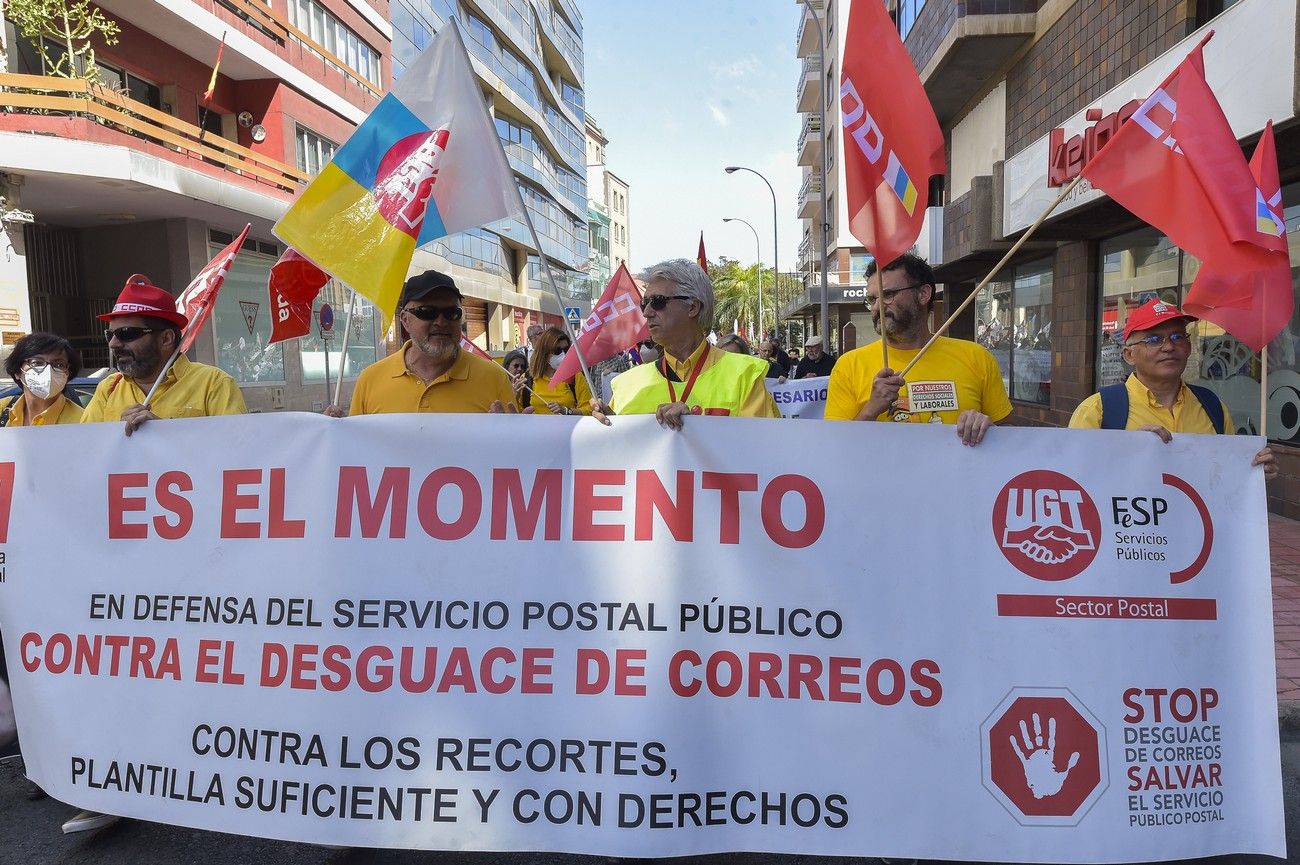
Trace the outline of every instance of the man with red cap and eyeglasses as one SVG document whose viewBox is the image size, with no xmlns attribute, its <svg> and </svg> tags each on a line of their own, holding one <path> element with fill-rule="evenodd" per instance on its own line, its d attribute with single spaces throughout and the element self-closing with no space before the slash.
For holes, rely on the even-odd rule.
<svg viewBox="0 0 1300 865">
<path fill-rule="evenodd" d="M 1111 385 L 1084 400 L 1076 409 L 1068 426 L 1077 429 L 1126 429 L 1152 432 L 1167 444 L 1175 433 L 1225 434 L 1233 432 L 1234 428 L 1226 405 L 1211 390 L 1184 382 L 1183 377 L 1191 352 L 1191 338 L 1186 330 L 1187 323 L 1197 320 L 1172 304 L 1156 299 L 1147 302 L 1130 314 L 1123 331 L 1123 359 L 1135 370 L 1124 383 Z M 1252 464 L 1262 466 L 1267 480 L 1275 477 L 1278 472 L 1273 452 L 1267 446 L 1254 457 Z"/>
<path fill-rule="evenodd" d="M 175 297 L 139 273 L 129 277 L 111 312 L 97 317 L 110 324 L 105 333 L 118 372 L 102 380 L 81 418 L 82 422 L 124 421 L 128 437 L 147 420 L 241 414 L 248 412 L 241 393 L 232 376 L 215 367 L 190 361 L 179 354 L 149 403 L 145 404 L 146 397 L 180 343 L 188 319 L 177 311 Z"/>
</svg>

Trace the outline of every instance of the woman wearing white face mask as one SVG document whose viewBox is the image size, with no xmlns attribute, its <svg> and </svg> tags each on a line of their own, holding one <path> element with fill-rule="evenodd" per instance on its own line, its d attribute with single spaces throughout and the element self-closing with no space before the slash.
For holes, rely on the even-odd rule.
<svg viewBox="0 0 1300 865">
<path fill-rule="evenodd" d="M 538 338 L 529 363 L 531 402 L 535 414 L 590 415 L 591 392 L 584 375 L 579 374 L 569 381 L 552 388 L 549 380 L 571 347 L 569 336 L 562 330 L 553 326 L 546 329 Z"/>
<path fill-rule="evenodd" d="M 75 348 L 64 338 L 49 333 L 32 333 L 19 340 L 5 363 L 5 371 L 22 390 L 21 394 L 0 405 L 0 427 L 79 423 L 83 408 L 63 394 L 67 381 L 81 370 L 81 358 Z"/>
</svg>

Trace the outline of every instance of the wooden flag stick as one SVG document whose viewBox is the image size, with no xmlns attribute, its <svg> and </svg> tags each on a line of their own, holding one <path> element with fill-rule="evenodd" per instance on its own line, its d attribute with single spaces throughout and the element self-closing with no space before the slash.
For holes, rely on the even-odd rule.
<svg viewBox="0 0 1300 865">
<path fill-rule="evenodd" d="M 1073 191 L 1083 179 L 1082 174 L 1073 180 L 1028 228 L 981 282 L 975 288 L 961 305 L 949 315 L 947 319 L 934 333 L 916 355 L 899 374 L 904 377 L 941 336 L 948 330 L 958 316 L 972 303 L 982 290 L 1019 250 L 1049 216 Z M 882 331 L 882 347 L 887 340 Z M 882 311 L 882 330 L 884 320 Z"/>
<path fill-rule="evenodd" d="M 1261 415 L 1259 429 L 1259 434 L 1265 438 L 1267 443 L 1268 401 L 1269 396 L 1267 387 L 1268 367 L 1268 345 L 1266 344 L 1261 348 L 1260 360 L 1261 364 L 1260 389 L 1260 407 Z"/>
</svg>

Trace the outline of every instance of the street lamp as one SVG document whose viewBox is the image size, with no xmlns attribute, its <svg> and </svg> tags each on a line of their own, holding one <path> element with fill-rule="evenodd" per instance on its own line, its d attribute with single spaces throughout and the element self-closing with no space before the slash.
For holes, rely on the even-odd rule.
<svg viewBox="0 0 1300 865">
<path fill-rule="evenodd" d="M 742 166 L 728 166 L 724 169 L 727 174 L 732 174 L 739 170 L 747 171 L 756 175 L 766 184 L 772 197 L 773 209 L 773 223 L 774 243 L 773 258 L 774 280 L 773 290 L 774 312 L 774 327 L 779 326 L 780 317 L 779 298 L 778 236 L 778 215 L 777 200 L 772 186 L 765 176 L 756 170 Z"/>
<path fill-rule="evenodd" d="M 758 292 L 758 332 L 760 340 L 765 336 L 762 322 L 763 304 L 761 283 L 762 275 L 760 243 L 756 229 L 744 219 L 736 218 L 723 218 L 724 222 L 736 221 L 746 225 L 754 235 L 756 246 L 756 257 Z"/>
<path fill-rule="evenodd" d="M 820 169 L 821 191 L 821 219 L 820 256 L 822 289 L 820 307 L 821 333 L 826 340 L 830 341 L 828 301 L 828 273 L 826 251 L 829 229 L 827 198 L 827 148 L 824 144 L 821 148 Z M 825 36 L 822 20 L 809 0 L 802 0 L 807 13 L 813 17 L 818 34 L 820 68 L 823 74 L 826 70 L 825 59 Z M 827 129 L 825 114 L 826 95 L 824 92 L 818 99 L 820 122 L 823 135 Z"/>
</svg>

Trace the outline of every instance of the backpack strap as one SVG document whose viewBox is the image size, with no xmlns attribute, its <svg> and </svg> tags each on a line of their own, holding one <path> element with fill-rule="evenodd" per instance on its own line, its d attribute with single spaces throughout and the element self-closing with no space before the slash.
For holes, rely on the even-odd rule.
<svg viewBox="0 0 1300 865">
<path fill-rule="evenodd" d="M 1218 396 L 1212 391 L 1202 386 L 1189 384 L 1188 388 L 1197 398 L 1206 414 L 1211 421 L 1216 433 L 1221 435 L 1225 433 L 1225 417 L 1222 404 Z"/>
<path fill-rule="evenodd" d="M 1129 412 L 1129 397 L 1126 385 L 1123 382 L 1103 387 L 1098 391 L 1101 398 L 1102 415 L 1100 429 L 1119 430 L 1125 429 L 1127 425 Z"/>
</svg>

